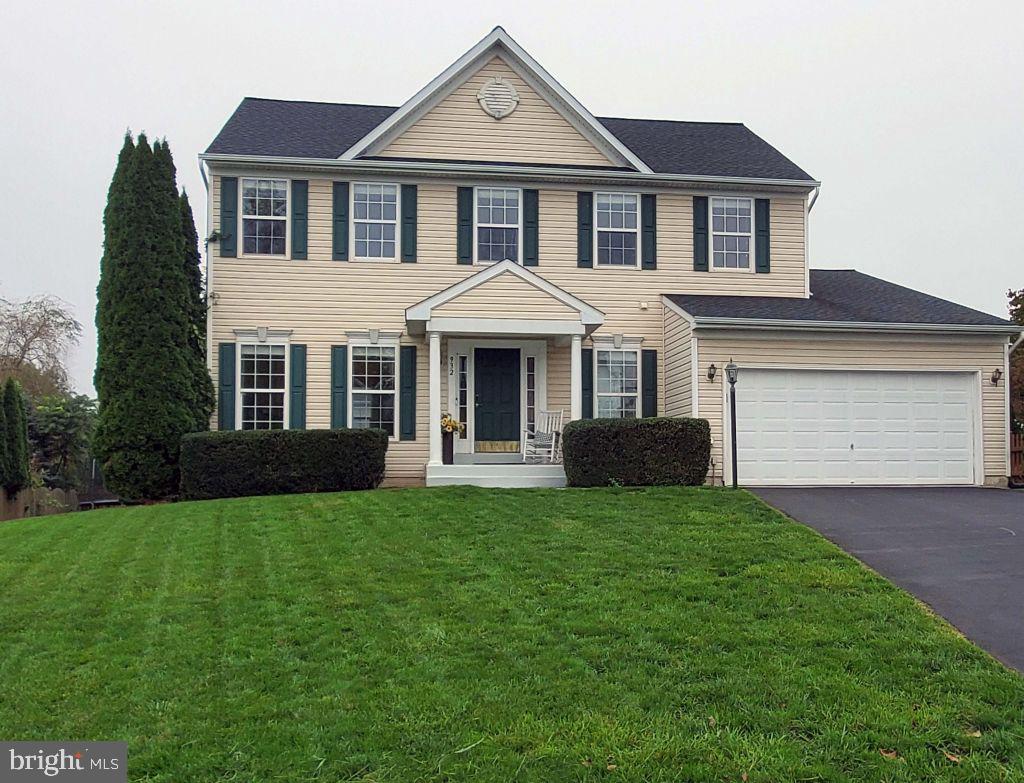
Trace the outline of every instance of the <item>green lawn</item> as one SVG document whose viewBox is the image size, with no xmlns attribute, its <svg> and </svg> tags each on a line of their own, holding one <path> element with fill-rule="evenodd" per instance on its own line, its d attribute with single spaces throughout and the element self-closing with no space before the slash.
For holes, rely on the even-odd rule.
<svg viewBox="0 0 1024 783">
<path fill-rule="evenodd" d="M 490 490 L 452 488 L 245 499 L 100 511 L 0 524 L 0 737 L 11 739 L 127 739 L 131 779 L 180 783 L 215 781 L 656 781 L 927 780 L 1024 780 L 1024 679 L 1005 669 L 897 590 L 808 529 L 780 517 L 746 493 L 711 489 Z"/>
</svg>

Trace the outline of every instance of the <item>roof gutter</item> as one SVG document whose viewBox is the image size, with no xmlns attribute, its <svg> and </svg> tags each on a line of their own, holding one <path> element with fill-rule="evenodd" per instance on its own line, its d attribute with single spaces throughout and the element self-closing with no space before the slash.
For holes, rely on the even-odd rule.
<svg viewBox="0 0 1024 783">
<path fill-rule="evenodd" d="M 237 166 L 274 167 L 335 171 L 370 171 L 405 174 L 447 175 L 453 177 L 472 175 L 509 177 L 520 176 L 579 181 L 588 179 L 670 184 L 728 184 L 748 186 L 818 188 L 821 183 L 813 180 L 800 180 L 647 173 L 628 171 L 604 171 L 581 168 L 557 168 L 530 166 L 498 166 L 483 164 L 464 164 L 445 161 L 431 162 L 414 161 L 349 160 L 275 156 L 259 156 L 213 153 L 200 153 L 200 162 Z"/>
<path fill-rule="evenodd" d="M 802 321 L 788 319 L 751 319 L 724 317 L 702 317 L 698 316 L 694 318 L 695 328 L 721 328 L 758 330 L 769 329 L 835 331 L 876 331 L 918 333 L 1012 334 L 1021 334 L 1022 327 L 1014 324 L 998 325 L 966 324 L 925 324 L 903 323 L 861 322 Z M 1022 333 L 1018 345 L 1024 337 Z"/>
<path fill-rule="evenodd" d="M 809 214 L 813 208 L 819 196 L 820 192 L 820 183 L 815 185 L 814 189 L 813 194 L 810 200 L 807 211 Z"/>
</svg>

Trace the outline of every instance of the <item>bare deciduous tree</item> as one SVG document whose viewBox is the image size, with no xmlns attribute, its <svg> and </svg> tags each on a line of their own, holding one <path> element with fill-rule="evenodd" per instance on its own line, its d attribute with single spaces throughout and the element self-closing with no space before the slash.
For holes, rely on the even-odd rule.
<svg viewBox="0 0 1024 783">
<path fill-rule="evenodd" d="M 12 376 L 19 380 L 30 396 L 68 392 L 70 386 L 66 360 L 71 347 L 78 344 L 83 327 L 72 315 L 68 304 L 54 296 L 36 296 L 20 301 L 0 300 L 0 379 Z"/>
</svg>

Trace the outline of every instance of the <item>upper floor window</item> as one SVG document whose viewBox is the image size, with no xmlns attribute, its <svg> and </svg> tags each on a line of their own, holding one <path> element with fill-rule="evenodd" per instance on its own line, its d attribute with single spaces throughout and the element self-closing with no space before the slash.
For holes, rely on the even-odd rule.
<svg viewBox="0 0 1024 783">
<path fill-rule="evenodd" d="M 398 185 L 391 184 L 356 183 L 353 188 L 354 258 L 362 259 L 396 259 L 396 243 L 398 204 Z"/>
<path fill-rule="evenodd" d="M 597 193 L 595 196 L 597 265 L 635 267 L 637 263 L 639 212 L 639 196 L 635 194 L 613 193 Z"/>
<path fill-rule="evenodd" d="M 351 427 L 384 429 L 392 438 L 395 434 L 396 410 L 397 369 L 396 360 L 398 349 L 396 345 L 387 346 L 377 345 L 352 345 L 351 350 Z"/>
<path fill-rule="evenodd" d="M 240 350 L 239 394 L 240 398 L 240 428 L 244 430 L 263 429 L 283 429 L 285 420 L 286 374 L 286 345 L 242 344 Z"/>
<path fill-rule="evenodd" d="M 712 264 L 714 269 L 733 269 L 750 270 L 752 235 L 752 198 L 712 197 L 711 202 L 711 210 Z"/>
<path fill-rule="evenodd" d="M 638 414 L 639 384 L 638 377 L 638 350 L 595 350 L 596 376 L 596 412 L 598 418 L 636 418 Z"/>
<path fill-rule="evenodd" d="M 497 262 L 509 259 L 518 263 L 520 259 L 521 203 L 521 191 L 516 189 L 486 187 L 476 189 L 476 202 L 477 262 Z"/>
<path fill-rule="evenodd" d="M 288 205 L 288 181 L 280 179 L 242 178 L 242 191 L 243 253 L 257 255 L 271 255 L 284 256 L 286 252 L 286 244 Z"/>
</svg>

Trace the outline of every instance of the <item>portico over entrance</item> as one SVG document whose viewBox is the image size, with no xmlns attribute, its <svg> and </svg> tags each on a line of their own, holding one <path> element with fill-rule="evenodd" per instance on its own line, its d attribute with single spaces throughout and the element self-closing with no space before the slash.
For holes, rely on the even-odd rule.
<svg viewBox="0 0 1024 783">
<path fill-rule="evenodd" d="M 524 441 L 542 415 L 561 412 L 564 423 L 582 416 L 582 340 L 604 321 L 602 312 L 515 262 L 504 261 L 488 267 L 405 310 L 410 335 L 426 334 L 429 346 L 429 458 L 426 468 L 426 484 L 469 483 L 493 486 L 557 486 L 564 483 L 564 473 L 556 458 L 543 464 L 523 464 Z M 465 425 L 465 432 L 455 437 L 453 464 L 443 465 L 440 419 L 447 412 Z"/>
</svg>

